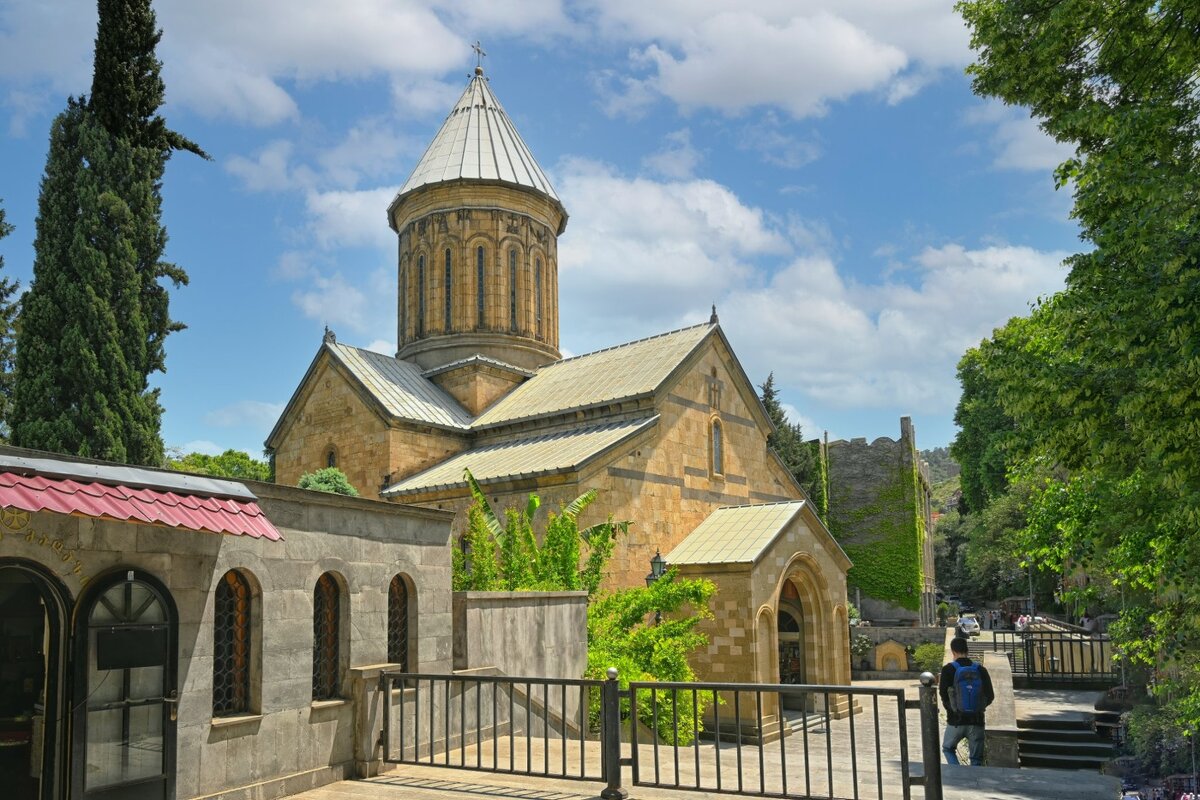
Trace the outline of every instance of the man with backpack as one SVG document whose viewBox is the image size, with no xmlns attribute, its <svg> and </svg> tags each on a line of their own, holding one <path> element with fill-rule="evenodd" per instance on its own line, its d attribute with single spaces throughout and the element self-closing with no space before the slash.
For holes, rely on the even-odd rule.
<svg viewBox="0 0 1200 800">
<path fill-rule="evenodd" d="M 960 764 L 956 750 L 958 743 L 964 738 L 968 739 L 970 763 L 974 766 L 981 766 L 983 762 L 985 736 L 984 727 L 984 712 L 994 699 L 994 693 L 989 674 L 983 666 L 972 661 L 968 655 L 968 641 L 961 637 L 954 637 L 951 642 L 950 649 L 954 660 L 944 665 L 939 678 L 939 693 L 948 718 L 943 741 L 943 750 L 948 764 Z"/>
</svg>

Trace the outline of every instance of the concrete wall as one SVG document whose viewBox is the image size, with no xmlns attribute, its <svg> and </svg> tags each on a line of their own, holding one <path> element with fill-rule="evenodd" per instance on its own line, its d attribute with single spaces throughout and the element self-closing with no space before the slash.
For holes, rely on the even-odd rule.
<svg viewBox="0 0 1200 800">
<path fill-rule="evenodd" d="M 75 603 L 94 578 L 126 569 L 142 570 L 165 583 L 178 609 L 177 797 L 203 796 L 272 798 L 350 776 L 353 767 L 355 738 L 351 667 L 382 663 L 387 657 L 387 591 L 393 576 L 403 574 L 411 581 L 410 638 L 413 667 L 432 672 L 448 672 L 452 653 L 448 514 L 251 482 L 265 513 L 285 537 L 280 542 L 49 513 L 5 514 L 0 532 L 0 556 L 31 561 L 62 577 Z M 252 713 L 240 717 L 212 717 L 214 587 L 229 569 L 241 570 L 255 589 L 252 614 L 258 668 L 252 670 Z M 342 699 L 316 703 L 312 702 L 313 589 L 319 576 L 327 571 L 335 572 L 343 586 Z"/>
<path fill-rule="evenodd" d="M 869 679 L 896 677 L 896 673 L 886 673 L 878 670 L 878 646 L 892 640 L 905 647 L 913 648 L 926 643 L 943 644 L 946 630 L 942 628 L 862 626 L 850 629 L 850 637 L 862 635 L 868 637 L 874 645 L 865 656 L 854 658 L 854 677 Z M 861 663 L 864 659 L 873 667 L 865 671 L 861 669 Z"/>
<path fill-rule="evenodd" d="M 574 592 L 454 592 L 452 602 L 454 623 L 453 662 L 454 670 L 469 670 L 493 667 L 502 675 L 580 679 L 587 667 L 587 592 Z"/>
</svg>

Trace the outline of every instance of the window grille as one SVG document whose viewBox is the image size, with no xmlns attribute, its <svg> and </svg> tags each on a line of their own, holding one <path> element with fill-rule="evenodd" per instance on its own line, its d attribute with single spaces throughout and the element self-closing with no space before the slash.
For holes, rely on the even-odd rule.
<svg viewBox="0 0 1200 800">
<path fill-rule="evenodd" d="M 317 581 L 314 593 L 313 641 L 313 700 L 326 700 L 336 698 L 339 693 L 339 682 L 340 634 L 339 630 L 340 592 L 337 582 L 330 573 L 324 573 Z"/>
<path fill-rule="evenodd" d="M 231 569 L 223 576 L 217 587 L 215 601 L 213 668 L 213 716 L 221 716 L 243 714 L 250 711 L 251 592 L 246 577 Z"/>
<path fill-rule="evenodd" d="M 409 637 L 408 632 L 409 608 L 409 597 L 408 588 L 404 580 L 400 575 L 395 575 L 390 583 L 388 597 L 388 662 L 400 665 L 401 670 L 408 671 L 409 667 L 408 652 Z"/>
<path fill-rule="evenodd" d="M 337 466 L 337 458 L 335 449 L 331 447 L 328 450 L 326 456 L 326 468 L 333 468 Z"/>
</svg>

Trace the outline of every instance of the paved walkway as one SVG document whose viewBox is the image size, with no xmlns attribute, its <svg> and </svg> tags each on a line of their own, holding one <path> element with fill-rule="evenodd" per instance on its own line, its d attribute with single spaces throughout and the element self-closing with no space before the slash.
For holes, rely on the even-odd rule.
<svg viewBox="0 0 1200 800">
<path fill-rule="evenodd" d="M 779 794 L 786 789 L 792 795 L 820 797 L 902 799 L 900 783 L 901 745 L 896 701 L 882 696 L 878 704 L 860 694 L 861 712 L 849 719 L 810 724 L 806 736 L 798 733 L 763 748 L 744 746 L 741 753 L 743 785 L 747 791 Z M 591 800 L 604 786 L 598 782 L 458 770 L 442 767 L 404 765 L 378 778 L 360 781 L 346 781 L 301 794 L 297 800 L 449 800 Z M 1094 774 L 1051 770 L 943 767 L 944 800 L 1103 800 L 1120 797 L 1118 781 Z M 694 786 L 715 788 L 719 763 L 725 789 L 737 778 L 738 749 L 733 745 L 704 742 L 697 747 L 681 748 L 677 767 L 673 747 L 658 747 L 658 782 Z M 1090 708 L 1096 692 L 1018 691 L 1018 716 L 1080 714 Z M 680 800 L 737 796 L 706 791 L 686 791 L 627 785 L 631 797 L 649 800 Z M 537 737 L 527 751 L 518 737 L 515 762 L 522 769 L 527 757 L 538 768 L 545 763 L 557 765 L 564 754 L 550 738 L 548 751 Z M 905 713 L 909 757 L 919 770 L 921 749 L 919 711 Z M 588 774 L 598 774 L 599 748 L 591 744 L 583 754 L 571 746 L 565 755 L 573 773 L 582 762 Z M 640 775 L 644 782 L 655 778 L 654 748 L 639 746 Z M 855 684 L 902 690 L 907 698 L 916 699 L 920 688 L 915 680 Z M 503 766 L 509 759 L 506 740 L 498 742 L 496 757 Z M 491 743 L 485 741 L 479 756 L 484 765 L 492 762 Z M 463 754 L 468 765 L 477 761 L 473 746 Z M 925 797 L 921 787 L 912 787 L 912 800 Z"/>
</svg>

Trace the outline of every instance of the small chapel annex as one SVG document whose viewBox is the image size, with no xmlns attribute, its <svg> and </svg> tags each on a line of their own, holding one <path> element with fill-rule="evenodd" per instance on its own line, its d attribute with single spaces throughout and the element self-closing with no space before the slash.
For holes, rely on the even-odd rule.
<svg viewBox="0 0 1200 800">
<path fill-rule="evenodd" d="M 398 352 L 392 357 L 341 343 L 329 331 L 268 439 L 279 484 L 295 484 L 304 472 L 337 465 L 364 496 L 456 512 L 454 529 L 461 534 L 471 497 L 463 473 L 468 467 L 498 508 L 523 504 L 527 492 L 541 494 L 543 514 L 592 487 L 600 493 L 580 524 L 600 521 L 608 515 L 634 523 L 612 557 L 607 586 L 640 585 L 657 551 L 685 575 L 706 575 L 718 584 L 708 651 L 696 666 L 702 676 L 725 681 L 850 683 L 846 577 L 850 562 L 767 442 L 772 424 L 713 313 L 708 322 L 566 359 L 559 352 L 557 241 L 569 219 L 562 203 L 479 69 L 389 207 L 388 222 L 398 237 Z"/>
</svg>

